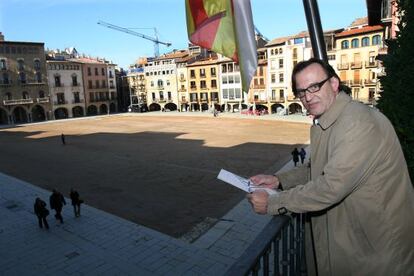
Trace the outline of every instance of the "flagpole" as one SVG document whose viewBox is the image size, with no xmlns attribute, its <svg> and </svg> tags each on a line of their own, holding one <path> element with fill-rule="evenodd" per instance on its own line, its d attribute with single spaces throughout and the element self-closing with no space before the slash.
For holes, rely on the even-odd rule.
<svg viewBox="0 0 414 276">
<path fill-rule="evenodd" d="M 319 11 L 317 3 L 317 0 L 303 0 L 304 9 L 311 41 L 314 56 L 328 63 L 326 48 L 322 29 Z"/>
</svg>

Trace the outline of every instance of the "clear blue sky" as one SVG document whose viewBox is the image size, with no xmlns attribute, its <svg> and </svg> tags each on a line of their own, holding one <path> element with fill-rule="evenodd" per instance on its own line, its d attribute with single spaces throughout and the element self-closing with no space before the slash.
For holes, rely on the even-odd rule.
<svg viewBox="0 0 414 276">
<path fill-rule="evenodd" d="M 79 52 L 95 56 L 104 57 L 125 68 L 139 57 L 144 56 L 152 56 L 154 52 L 153 42 L 98 25 L 96 21 L 101 20 L 123 27 L 132 28 L 141 28 L 156 27 L 158 31 L 160 40 L 173 43 L 170 48 L 160 45 L 160 53 L 164 53 L 174 49 L 181 49 L 187 47 L 188 41 L 187 37 L 184 0 L 0 0 L 0 30 L 8 41 L 23 41 L 44 42 L 46 47 L 52 49 L 70 47 L 75 47 Z M 253 12 L 254 23 L 265 36 L 270 39 L 293 34 L 307 29 L 302 0 L 251 0 Z M 321 16 L 323 30 L 346 27 L 356 18 L 366 16 L 366 0 L 317 0 Z M 135 29 L 135 31 L 153 36 L 153 31 L 148 29 Z"/>
</svg>

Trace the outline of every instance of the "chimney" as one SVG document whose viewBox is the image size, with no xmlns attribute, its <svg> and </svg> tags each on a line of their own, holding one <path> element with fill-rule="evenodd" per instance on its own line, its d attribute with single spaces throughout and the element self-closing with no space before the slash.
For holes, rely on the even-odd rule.
<svg viewBox="0 0 414 276">
<path fill-rule="evenodd" d="M 0 32 L 0 41 L 4 41 L 4 34 L 3 36 L 2 32 Z"/>
</svg>

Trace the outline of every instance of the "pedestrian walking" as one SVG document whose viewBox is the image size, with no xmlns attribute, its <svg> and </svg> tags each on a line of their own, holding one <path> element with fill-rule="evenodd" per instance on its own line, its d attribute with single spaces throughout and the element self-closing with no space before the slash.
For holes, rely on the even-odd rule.
<svg viewBox="0 0 414 276">
<path fill-rule="evenodd" d="M 299 154 L 301 160 L 301 164 L 304 164 L 304 161 L 306 156 L 306 152 L 303 147 L 300 151 Z"/>
<path fill-rule="evenodd" d="M 296 168 L 298 161 L 299 163 L 299 152 L 297 148 L 296 148 L 292 151 L 291 155 L 292 153 L 294 165 Z"/>
<path fill-rule="evenodd" d="M 65 136 L 62 132 L 61 137 L 62 145 L 65 145 L 66 144 L 65 137 Z"/>
<path fill-rule="evenodd" d="M 82 202 L 83 204 L 83 200 L 80 199 L 79 194 L 77 191 L 72 188 L 70 192 L 71 203 L 74 209 L 74 213 L 75 217 L 79 217 L 80 215 L 80 207 Z"/>
<path fill-rule="evenodd" d="M 54 217 L 62 223 L 63 223 L 63 218 L 61 214 L 63 206 L 64 205 L 66 205 L 66 202 L 62 194 L 56 190 L 54 189 L 52 194 L 50 197 L 50 205 L 51 209 L 54 209 L 56 213 Z"/>
<path fill-rule="evenodd" d="M 46 207 L 46 203 L 38 197 L 37 197 L 34 204 L 34 212 L 36 215 L 38 219 L 39 227 L 42 228 L 44 223 L 45 228 L 49 230 L 49 226 L 47 221 L 46 218 L 49 214 L 49 210 Z"/>
</svg>

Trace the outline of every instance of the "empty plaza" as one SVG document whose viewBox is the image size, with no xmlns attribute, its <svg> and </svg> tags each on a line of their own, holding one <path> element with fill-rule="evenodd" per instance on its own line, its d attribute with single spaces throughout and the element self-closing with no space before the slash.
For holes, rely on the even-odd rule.
<svg viewBox="0 0 414 276">
<path fill-rule="evenodd" d="M 67 197 L 72 187 L 78 190 L 85 203 L 96 208 L 171 236 L 178 238 L 190 232 L 203 222 L 211 223 L 219 219 L 245 197 L 245 193 L 215 179 L 221 167 L 246 177 L 263 172 L 275 172 L 291 159 L 290 154 L 294 147 L 300 147 L 309 141 L 309 124 L 274 120 L 263 120 L 244 118 L 182 115 L 178 113 L 170 114 L 161 114 L 134 114 L 103 116 L 72 120 L 57 121 L 0 129 L 0 171 L 4 173 L 48 190 L 57 189 Z M 62 132 L 66 138 L 66 146 L 61 141 Z M 36 228 L 36 220 L 34 216 L 32 226 Z"/>
</svg>

